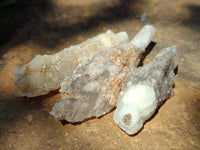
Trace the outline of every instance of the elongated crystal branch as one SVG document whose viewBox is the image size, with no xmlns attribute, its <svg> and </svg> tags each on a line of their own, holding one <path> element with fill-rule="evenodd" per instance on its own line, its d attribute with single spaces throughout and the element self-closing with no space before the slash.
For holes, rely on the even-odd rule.
<svg viewBox="0 0 200 150">
<path fill-rule="evenodd" d="M 60 88 L 60 84 L 64 79 L 69 81 L 72 77 L 72 74 L 75 68 L 80 64 L 87 64 L 96 53 L 98 51 L 102 49 L 115 46 L 123 43 L 128 41 L 128 36 L 126 32 L 122 32 L 115 34 L 109 30 L 107 32 L 96 36 L 85 41 L 78 45 L 73 46 L 66 48 L 59 52 L 53 55 L 38 55 L 32 59 L 29 63 L 21 67 L 14 68 L 15 83 L 19 90 L 19 95 L 22 96 L 32 97 L 46 94 L 53 90 Z"/>
<path fill-rule="evenodd" d="M 173 89 L 174 81 L 173 83 L 174 77 L 174 70 L 177 66 L 178 60 L 178 55 L 177 51 L 176 46 L 171 46 L 173 47 L 164 48 L 150 63 L 143 67 L 137 68 L 133 68 L 129 73 L 123 82 L 122 91 L 118 98 L 117 107 L 114 113 L 114 120 L 119 127 L 127 133 L 131 135 L 136 133 L 142 128 L 145 121 L 149 119 L 155 111 L 166 99 L 170 98 L 174 94 Z"/>
</svg>

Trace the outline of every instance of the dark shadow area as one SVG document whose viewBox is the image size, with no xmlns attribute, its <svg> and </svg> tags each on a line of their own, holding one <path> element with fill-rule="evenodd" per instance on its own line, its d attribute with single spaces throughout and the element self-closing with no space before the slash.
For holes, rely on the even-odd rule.
<svg viewBox="0 0 200 150">
<path fill-rule="evenodd" d="M 177 75 L 178 73 L 178 64 L 174 70 L 174 74 Z"/>
<path fill-rule="evenodd" d="M 5 45 L 9 40 L 12 35 L 17 34 L 17 38 L 16 38 L 7 46 L 13 46 L 20 43 L 30 40 L 37 41 L 35 42 L 44 46 L 53 48 L 58 45 L 60 40 L 64 38 L 71 37 L 87 30 L 91 30 L 91 29 L 99 26 L 106 23 L 112 23 L 117 21 L 121 21 L 125 19 L 135 17 L 133 11 L 137 11 L 132 8 L 134 4 L 138 0 L 120 0 L 112 5 L 104 6 L 93 6 L 97 8 L 97 9 L 102 8 L 100 13 L 94 11 L 94 15 L 90 15 L 86 17 L 82 15 L 84 11 L 87 7 L 82 8 L 81 6 L 67 6 L 62 9 L 59 15 L 66 14 L 66 19 L 62 22 L 57 22 L 57 21 L 49 23 L 44 19 L 48 16 L 52 18 L 53 10 L 54 12 L 54 7 L 51 1 L 40 0 L 32 1 L 19 0 L 15 4 L 8 6 L 3 6 L 1 9 L 1 15 L 4 16 L 9 15 L 2 23 L 0 30 L 0 36 L 1 42 L 0 46 Z M 69 20 L 71 14 L 73 18 L 73 11 L 76 13 L 74 17 L 75 22 Z M 2 51 L 1 49 L 0 54 L 0 58 L 4 54 L 6 50 Z M 88 12 L 90 7 L 92 8 L 92 6 L 88 6 Z M 93 11 L 91 8 L 91 12 Z M 56 21 L 56 15 L 55 18 Z"/>
<path fill-rule="evenodd" d="M 147 55 L 152 51 L 156 44 L 156 42 L 151 41 L 145 50 L 145 52 L 143 54 L 139 64 L 138 63 L 138 67 L 143 66 L 143 62 Z"/>
<path fill-rule="evenodd" d="M 185 6 L 188 10 L 189 8 L 190 14 L 189 18 L 183 19 L 182 23 L 188 26 L 190 26 L 194 28 L 198 28 L 198 31 L 200 31 L 200 6 L 194 5 L 189 5 Z"/>
<path fill-rule="evenodd" d="M 32 18 L 38 19 L 38 16 L 41 15 L 51 8 L 51 4 L 50 4 L 44 0 L 36 0 L 32 1 L 28 0 L 29 1 L 22 0 L 18 0 L 14 3 L 5 5 L 0 5 L 0 42 L 1 40 L 0 46 L 1 46 L 7 42 L 8 42 L 9 38 L 14 34 L 16 30 L 29 22 Z M 28 38 L 26 37 L 25 37 L 23 38 Z M 5 1 L 7 0 L 3 0 Z"/>
<path fill-rule="evenodd" d="M 11 97 L 5 98 L 0 100 L 0 140 L 2 137 L 5 138 L 7 137 L 5 135 L 11 132 L 13 133 L 18 131 L 13 131 L 13 127 L 14 128 L 16 123 L 20 121 L 23 122 L 28 114 L 30 114 L 36 119 L 40 120 L 41 117 L 45 115 L 47 117 L 45 117 L 46 119 L 49 114 L 44 112 L 44 107 L 45 109 L 44 102 L 45 100 L 57 94 L 58 93 L 58 89 L 57 91 L 53 91 L 47 95 L 33 98 Z"/>
</svg>

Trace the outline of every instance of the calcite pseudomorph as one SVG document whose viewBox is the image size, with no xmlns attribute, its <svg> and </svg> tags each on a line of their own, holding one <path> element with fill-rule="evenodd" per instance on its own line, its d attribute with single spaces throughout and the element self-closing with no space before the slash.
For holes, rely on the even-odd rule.
<svg viewBox="0 0 200 150">
<path fill-rule="evenodd" d="M 149 25 L 144 27 L 135 37 L 132 41 L 110 48 L 105 49 L 98 51 L 94 57 L 88 64 L 84 65 L 80 65 L 75 71 L 73 75 L 73 80 L 70 82 L 66 82 L 62 83 L 60 93 L 61 91 L 61 98 L 54 106 L 50 113 L 58 120 L 66 120 L 69 122 L 80 122 L 86 119 L 93 117 L 99 117 L 110 111 L 110 110 L 116 106 L 118 96 L 121 90 L 122 83 L 127 74 L 129 73 L 131 68 L 137 67 L 140 61 L 141 56 L 145 50 L 144 49 L 150 42 L 155 32 L 155 28 Z"/>
<path fill-rule="evenodd" d="M 158 107 L 161 106 L 164 101 L 174 95 L 173 89 L 174 81 L 173 83 L 174 77 L 174 71 L 177 66 L 178 62 L 178 55 L 177 51 L 176 46 L 170 46 L 172 47 L 165 48 L 148 64 L 145 66 L 133 69 L 129 73 L 123 82 L 121 93 L 118 98 L 117 107 L 114 113 L 114 120 L 116 124 L 127 133 L 131 135 L 136 133 L 142 128 L 145 121 L 149 119 Z"/>
<path fill-rule="evenodd" d="M 19 95 L 22 96 L 33 97 L 47 94 L 48 93 L 53 90 L 59 89 L 60 85 L 63 80 L 71 80 L 74 69 L 80 64 L 87 64 L 96 53 L 98 51 L 102 49 L 115 46 L 123 43 L 128 41 L 128 36 L 126 32 L 113 33 L 110 29 L 104 33 L 100 34 L 81 43 L 77 45 L 68 47 L 57 53 L 53 55 L 38 55 L 33 58 L 29 63 L 21 67 L 14 68 L 15 83 L 19 90 Z"/>
<path fill-rule="evenodd" d="M 107 113 L 116 107 L 117 107 L 114 113 L 114 120 L 117 125 L 128 134 L 131 135 L 137 133 L 142 127 L 146 120 L 150 118 L 157 108 L 161 106 L 165 100 L 173 96 L 174 72 L 178 62 L 178 53 L 175 45 L 164 49 L 148 64 L 142 67 L 138 67 L 146 47 L 147 47 L 155 33 L 155 29 L 152 25 L 147 25 L 140 30 L 140 32 L 130 41 L 128 40 L 128 36 L 126 32 L 120 32 L 115 34 L 109 30 L 105 33 L 93 37 L 78 45 L 67 48 L 53 55 L 38 55 L 29 63 L 22 67 L 18 67 L 14 70 L 15 84 L 19 87 L 21 96 L 33 97 L 46 94 L 53 90 L 60 88 L 61 96 L 52 109 L 50 113 L 52 115 L 58 120 L 65 120 L 72 123 L 81 122 L 92 117 L 99 117 Z"/>
</svg>

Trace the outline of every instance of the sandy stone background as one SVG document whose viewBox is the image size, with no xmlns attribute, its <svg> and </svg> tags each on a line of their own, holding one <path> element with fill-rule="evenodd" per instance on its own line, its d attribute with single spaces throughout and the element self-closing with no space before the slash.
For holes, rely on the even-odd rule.
<svg viewBox="0 0 200 150">
<path fill-rule="evenodd" d="M 27 1 L 19 0 L 16 4 L 8 6 L 2 8 L 0 12 L 7 11 L 9 16 L 0 29 L 0 137 L 0 149 L 5 150 L 69 150 L 110 150 L 114 149 L 127 150 L 171 150 L 175 149 L 182 150 L 200 150 L 200 1 L 196 0 L 88 0 L 49 0 L 47 1 L 43 0 Z M 150 61 L 162 48 L 176 44 L 179 50 L 179 56 L 178 73 L 175 79 L 175 96 L 168 100 L 149 121 L 145 124 L 143 129 L 136 135 L 130 136 L 123 132 L 113 121 L 113 112 L 97 119 L 92 119 L 81 124 L 74 125 L 57 121 L 48 113 L 59 97 L 58 91 L 54 91 L 47 95 L 34 98 L 22 98 L 18 96 L 18 90 L 14 83 L 13 70 L 15 67 L 26 64 L 37 54 L 53 54 L 64 48 L 81 42 L 91 37 L 110 29 L 115 32 L 126 31 L 132 38 L 145 24 L 153 24 L 156 28 L 156 34 L 153 40 L 155 44 L 154 48 L 145 60 L 144 64 Z"/>
</svg>

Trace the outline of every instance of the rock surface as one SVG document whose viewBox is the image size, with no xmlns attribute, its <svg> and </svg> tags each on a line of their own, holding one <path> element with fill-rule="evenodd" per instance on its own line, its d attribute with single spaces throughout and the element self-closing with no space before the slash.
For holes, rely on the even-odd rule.
<svg viewBox="0 0 200 150">
<path fill-rule="evenodd" d="M 29 63 L 21 67 L 14 68 L 15 83 L 17 87 L 19 87 L 20 92 L 19 93 L 20 96 L 24 96 L 31 97 L 42 95 L 49 93 L 49 92 L 60 88 L 60 83 L 64 80 L 70 80 L 72 76 L 73 71 L 80 63 L 87 64 L 91 58 L 95 55 L 97 51 L 108 47 L 112 47 L 123 43 L 128 41 L 128 37 L 125 32 L 121 32 L 116 34 L 109 30 L 107 32 L 96 36 L 85 41 L 78 45 L 73 46 L 66 48 L 59 52 L 53 55 L 38 55 L 32 59 Z"/>
<path fill-rule="evenodd" d="M 118 96 L 121 90 L 121 86 L 124 79 L 129 72 L 131 68 L 137 67 L 140 62 L 141 56 L 145 50 L 141 49 L 146 47 L 150 42 L 155 32 L 155 28 L 151 25 L 147 25 L 142 28 L 140 32 L 134 37 L 132 41 L 110 48 L 99 51 L 90 62 L 86 65 L 80 65 L 74 73 L 72 82 L 64 82 L 60 91 L 61 93 L 61 98 L 55 105 L 50 113 L 52 115 L 58 120 L 65 120 L 69 122 L 79 122 L 92 117 L 99 117 L 111 111 L 116 105 Z"/>
<path fill-rule="evenodd" d="M 117 104 L 117 108 L 114 114 L 114 120 L 119 126 L 121 128 L 127 133 L 131 135 L 136 133 L 142 128 L 145 121 L 149 119 L 158 107 L 167 99 L 174 95 L 173 89 L 174 81 L 174 71 L 178 64 L 178 53 L 175 45 L 171 47 L 165 48 L 150 62 L 150 63 L 143 67 L 137 68 L 133 68 L 129 73 L 123 82 L 122 91 L 118 98 Z"/>
<path fill-rule="evenodd" d="M 135 1 L 131 0 L 83 0 L 79 1 L 71 0 L 51 0 L 47 1 L 39 0 L 32 3 L 26 3 L 28 11 L 23 13 L 29 16 L 29 19 L 24 18 L 25 24 L 12 33 L 12 37 L 7 41 L 5 45 L 0 47 L 0 114 L 0 149 L 7 150 L 50 150 L 54 149 L 65 150 L 72 150 L 77 149 L 88 150 L 111 150 L 115 149 L 126 150 L 200 150 L 200 88 L 200 60 L 199 41 L 200 37 L 199 12 L 200 1 L 194 0 L 183 0 L 179 1 L 165 0 L 160 1 L 156 0 Z M 30 98 L 23 98 L 18 96 L 18 90 L 14 83 L 13 70 L 16 67 L 28 63 L 36 54 L 54 54 L 71 45 L 75 45 L 109 29 L 115 32 L 126 31 L 132 38 L 145 24 L 153 24 L 156 28 L 156 33 L 153 39 L 156 43 L 156 45 L 143 62 L 146 64 L 163 48 L 167 46 L 177 44 L 179 54 L 178 73 L 175 78 L 175 95 L 165 102 L 154 117 L 144 125 L 144 128 L 137 134 L 133 136 L 128 135 L 118 128 L 113 119 L 114 111 L 98 119 L 92 119 L 84 123 L 76 125 L 68 124 L 63 125 L 52 116 L 49 113 L 59 97 L 59 93 L 53 92 L 48 95 Z M 145 11 L 147 20 L 143 21 L 135 17 L 137 14 L 142 15 Z M 23 10 L 18 6 L 19 11 L 13 13 L 18 23 L 21 21 L 18 14 Z M 34 16 L 28 15 L 33 12 Z M 39 1 L 44 2 L 40 5 Z M 32 118 L 31 122 L 28 118 Z"/>
<path fill-rule="evenodd" d="M 74 80 L 69 84 L 67 84 L 62 92 L 61 98 L 55 105 L 50 113 L 58 120 L 66 120 L 69 122 L 79 122 L 92 117 L 99 117 L 105 114 L 115 107 L 118 95 L 121 89 L 120 86 L 129 69 L 129 65 L 134 65 L 135 68 L 139 62 L 141 54 L 145 51 L 139 50 L 133 51 L 133 48 L 124 49 L 128 47 L 122 47 L 120 48 L 116 48 L 106 49 L 102 51 L 98 52 L 98 54 L 91 61 L 88 65 L 83 65 L 78 69 L 74 75 Z M 128 62 L 129 58 L 133 58 L 133 62 Z M 132 54 L 128 55 L 127 51 L 132 52 Z"/>
</svg>

